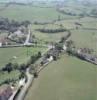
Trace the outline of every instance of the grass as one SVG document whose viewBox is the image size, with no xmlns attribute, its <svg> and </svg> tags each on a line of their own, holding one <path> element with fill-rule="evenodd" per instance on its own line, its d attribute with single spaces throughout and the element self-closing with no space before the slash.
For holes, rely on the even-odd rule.
<svg viewBox="0 0 97 100">
<path fill-rule="evenodd" d="M 96 87 L 97 79 L 97 68 L 96 66 L 86 62 L 80 60 L 76 58 L 67 56 L 68 55 L 63 55 L 61 59 L 60 59 L 56 62 L 54 62 L 50 64 L 40 73 L 39 77 L 35 80 L 26 97 L 25 100 L 32 100 L 32 97 L 35 100 L 96 100 L 97 96 L 96 97 L 97 89 L 97 85 Z"/>
<path fill-rule="evenodd" d="M 35 54 L 39 52 L 38 51 L 44 52 L 43 51 L 47 48 L 44 48 L 40 47 L 42 48 L 36 47 L 18 47 L 14 48 L 0 48 L 0 69 L 3 67 L 5 67 L 3 66 L 9 62 L 11 62 L 15 63 L 13 62 L 17 63 L 22 64 L 20 63 L 25 63 L 29 60 L 30 56 Z M 5 73 L 1 72 L 0 73 L 0 83 L 1 83 L 8 79 L 18 79 L 20 74 L 20 72 L 15 70 L 15 71 L 10 72 L 12 73 L 3 72 Z M 12 57 L 16 56 L 18 58 L 15 59 Z"/>
<path fill-rule="evenodd" d="M 96 97 L 97 89 L 97 84 L 96 86 L 97 80 L 97 67 L 94 65 L 87 62 L 82 61 L 74 57 L 70 57 L 66 55 L 64 55 L 56 62 L 54 62 L 49 65 L 40 73 L 39 77 L 35 80 L 26 97 L 25 100 L 36 100 L 96 100 L 97 96 Z M 71 39 L 76 43 L 74 44 L 78 47 L 87 47 L 92 48 L 97 51 L 96 39 L 97 35 L 97 30 L 93 30 L 85 29 L 83 28 L 97 28 L 97 18 L 87 17 L 86 17 L 79 19 L 78 16 L 71 16 L 63 14 L 57 12 L 55 8 L 43 8 L 28 6 L 10 5 L 7 9 L 1 10 L 0 11 L 0 16 L 2 17 L 6 17 L 10 19 L 14 19 L 20 21 L 24 20 L 37 21 L 49 21 L 58 19 L 59 14 L 61 18 L 64 18 L 64 20 L 56 22 L 56 23 L 52 25 L 50 24 L 46 25 L 46 28 L 59 28 L 56 24 L 60 25 L 61 23 L 66 29 L 70 29 L 72 34 Z M 27 49 L 26 47 L 22 48 L 18 47 L 20 48 L 4 48 L 0 49 L 0 68 L 10 61 L 20 63 L 25 62 L 30 58 L 28 57 L 39 51 L 44 51 L 44 48 L 34 48 L 32 47 Z M 36 29 L 45 27 L 42 25 L 32 25 L 32 31 L 35 36 L 39 39 L 45 41 L 53 42 L 57 42 L 61 37 L 67 34 L 67 32 L 51 34 L 38 32 L 34 30 Z M 85 9 L 87 12 L 91 11 L 92 7 L 85 7 L 77 5 L 69 5 L 64 8 L 64 10 L 68 10 L 78 14 L 82 13 Z M 14 71 L 9 74 L 7 73 L 0 73 L 0 83 L 5 80 L 11 78 L 18 78 L 19 74 L 19 72 L 18 71 Z M 77 31 L 75 28 L 75 22 L 79 22 L 84 26 L 80 27 Z M 13 59 L 12 60 L 13 56 L 17 56 L 17 59 Z M 7 34 L 0 34 L 0 38 L 2 35 L 2 37 Z M 0 9 L 5 5 L 0 5 Z"/>
<path fill-rule="evenodd" d="M 60 37 L 66 36 L 67 32 L 54 33 L 52 34 L 39 32 L 37 31 L 36 30 L 33 34 L 39 39 L 43 41 L 53 42 L 57 42 L 62 38 Z"/>
<path fill-rule="evenodd" d="M 32 47 L 27 47 L 29 48 L 25 47 L 18 47 L 14 48 L 0 48 L 0 67 L 2 67 L 7 63 L 11 61 L 12 62 L 23 63 L 27 62 L 27 61 L 31 55 L 35 54 L 39 51 L 43 52 L 45 49 L 46 48 Z M 18 59 L 13 59 L 14 56 L 18 57 L 16 58 Z"/>
<path fill-rule="evenodd" d="M 52 28 L 50 27 L 54 28 L 59 26 L 58 25 L 62 24 L 64 27 L 65 28 L 70 30 L 72 34 L 71 38 L 69 39 L 72 39 L 75 43 L 76 47 L 83 48 L 81 47 L 86 47 L 94 49 L 96 52 L 97 46 L 96 44 L 97 40 L 97 30 L 95 30 L 97 25 L 96 20 L 97 22 L 97 19 L 86 17 L 79 20 L 77 18 L 76 20 L 74 19 L 75 20 L 69 19 L 71 20 L 65 20 L 57 22 L 56 23 L 51 25 L 51 24 L 46 25 L 45 24 L 45 28 Z M 43 33 L 36 31 L 35 30 L 35 29 L 42 28 L 44 27 L 44 25 L 33 25 L 32 28 L 33 33 L 37 38 L 47 41 L 55 41 L 55 42 L 61 38 L 61 37 L 66 35 L 68 33 L 66 32 L 51 34 L 47 33 Z M 75 22 L 79 22 L 83 25 L 82 26 L 81 25 L 77 31 L 76 27 Z"/>
<path fill-rule="evenodd" d="M 18 71 L 12 71 L 11 73 L 3 72 L 5 73 L 1 72 L 0 73 L 0 83 L 4 82 L 5 80 L 12 79 L 19 79 L 20 72 Z"/>
<path fill-rule="evenodd" d="M 76 46 L 76 47 L 80 48 L 85 47 L 89 48 L 94 49 L 94 52 L 95 50 L 97 55 L 97 49 L 96 51 L 97 47 L 97 44 L 96 46 L 97 39 L 96 41 L 97 37 L 97 34 L 95 30 L 86 30 L 81 29 L 77 30 L 72 30 L 72 35 L 70 39 L 74 41 Z"/>
<path fill-rule="evenodd" d="M 10 5 L 8 8 L 2 11 L 0 11 L 0 15 L 3 17 L 8 17 L 10 19 L 21 20 L 19 21 L 24 20 L 31 20 L 29 21 L 38 20 L 45 20 L 43 19 L 47 20 L 50 20 L 57 19 L 57 18 L 59 14 L 54 8 L 41 8 L 37 7 L 36 9 L 36 7 L 28 6 L 24 6 L 14 5 Z M 63 17 L 62 14 L 61 16 Z"/>
</svg>

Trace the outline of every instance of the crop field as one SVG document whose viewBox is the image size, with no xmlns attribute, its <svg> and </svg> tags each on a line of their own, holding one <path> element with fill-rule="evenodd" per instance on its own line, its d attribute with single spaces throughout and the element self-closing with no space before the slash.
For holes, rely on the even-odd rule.
<svg viewBox="0 0 97 100">
<path fill-rule="evenodd" d="M 26 100 L 32 100 L 32 97 L 35 100 L 65 100 L 63 99 L 70 100 L 96 100 L 97 96 L 96 94 L 97 92 L 97 88 L 96 84 L 97 80 L 97 68 L 96 66 L 86 62 L 80 60 L 76 58 L 67 56 L 68 55 L 63 55 L 61 59 L 60 59 L 56 62 L 54 62 L 50 64 L 41 72 L 39 76 L 32 85 L 32 86 L 27 95 L 25 99 Z"/>
</svg>

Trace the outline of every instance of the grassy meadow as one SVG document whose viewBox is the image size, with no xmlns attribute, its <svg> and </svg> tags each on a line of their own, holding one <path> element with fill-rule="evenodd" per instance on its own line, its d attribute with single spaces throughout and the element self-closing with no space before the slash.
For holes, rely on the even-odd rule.
<svg viewBox="0 0 97 100">
<path fill-rule="evenodd" d="M 0 15 L 3 17 L 6 17 L 10 19 L 14 19 L 19 21 L 24 20 L 31 20 L 29 21 L 38 20 L 53 20 L 58 18 L 59 13 L 53 8 L 43 8 L 37 7 L 27 6 L 13 5 L 9 5 L 11 6 L 7 7 L 7 9 L 0 11 Z M 63 17 L 62 13 L 61 16 L 62 17 Z"/>
<path fill-rule="evenodd" d="M 97 68 L 96 66 L 84 61 L 82 61 L 74 57 L 70 57 L 66 55 L 64 55 L 56 62 L 54 62 L 50 64 L 40 73 L 39 77 L 35 80 L 26 97 L 25 100 L 32 100 L 32 97 L 35 100 L 96 100 L 97 98 L 97 94 L 96 96 L 97 90 Z"/>
<path fill-rule="evenodd" d="M 53 62 L 46 67 L 40 74 L 38 78 L 36 79 L 35 80 L 26 96 L 25 100 L 75 100 L 96 100 L 97 98 L 96 93 L 97 95 L 97 66 L 94 65 L 84 61 L 82 61 L 74 57 L 70 57 L 64 54 L 57 62 Z M 57 42 L 61 37 L 66 35 L 68 33 L 67 32 L 48 34 L 50 33 L 44 33 L 36 31 L 36 29 L 43 28 L 52 28 L 54 29 L 59 28 L 60 24 L 62 24 L 64 28 L 70 30 L 72 34 L 70 38 L 74 41 L 75 45 L 80 48 L 84 47 L 93 48 L 97 53 L 97 18 L 90 17 L 84 16 L 83 18 L 79 18 L 79 16 L 72 16 L 64 14 L 57 12 L 55 7 L 47 8 L 38 7 L 26 5 L 26 6 L 15 5 L 11 5 L 5 9 L 1 10 L 0 11 L 0 16 L 3 17 L 20 21 L 27 20 L 32 21 L 30 22 L 37 21 L 52 21 L 58 19 L 58 15 L 59 17 L 64 20 L 57 21 L 53 24 L 42 25 L 38 25 L 32 24 L 31 28 L 32 32 L 32 34 L 40 40 L 42 41 L 53 42 Z M 14 62 L 22 63 L 26 62 L 29 58 L 29 56 L 30 56 L 38 52 L 38 51 L 42 51 L 42 53 L 45 49 L 46 48 L 30 47 L 31 48 L 23 47 L 24 48 L 18 47 L 20 48 L 0 48 L 0 68 L 1 68 L 7 63 L 11 61 Z M 67 5 L 69 6 L 64 6 L 64 10 L 66 11 L 73 12 L 77 14 L 82 14 L 80 13 L 85 12 L 89 13 L 93 7 L 87 7 L 79 5 Z M 16 71 L 9 74 L 7 73 L 0 73 L 0 83 L 8 78 L 12 78 L 14 77 L 18 78 L 19 72 Z M 77 30 L 75 23 L 78 22 L 82 24 Z M 0 37 L 6 35 L 1 33 Z M 0 9 L 5 5 L 0 5 Z M 16 58 L 18 59 L 13 59 L 14 56 L 18 57 Z"/>
<path fill-rule="evenodd" d="M 44 52 L 43 51 L 47 48 L 44 48 L 40 47 L 42 48 L 36 47 L 17 47 L 15 48 L 0 48 L 0 67 L 3 67 L 6 63 L 11 62 L 24 63 L 26 63 L 30 56 L 35 54 L 39 52 L 38 51 Z M 18 58 L 14 59 L 14 57 L 15 56 Z"/>
<path fill-rule="evenodd" d="M 18 47 L 14 48 L 0 48 L 0 69 L 6 65 L 7 63 L 11 62 L 20 64 L 24 63 L 28 63 L 27 62 L 29 59 L 31 55 L 35 55 L 36 54 L 40 51 L 42 52 L 46 50 L 46 48 L 42 48 L 41 46 L 41 48 L 37 47 Z M 20 72 L 15 70 L 16 71 L 12 71 L 11 73 L 4 72 L 0 72 L 0 83 L 1 83 L 8 79 L 18 79 L 20 74 Z M 16 56 L 16 59 L 13 58 Z"/>
</svg>

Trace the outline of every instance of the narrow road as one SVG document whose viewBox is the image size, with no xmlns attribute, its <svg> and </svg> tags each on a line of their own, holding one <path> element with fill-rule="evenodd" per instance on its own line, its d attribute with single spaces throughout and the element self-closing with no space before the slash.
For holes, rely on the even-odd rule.
<svg viewBox="0 0 97 100">
<path fill-rule="evenodd" d="M 24 98 L 26 94 L 29 89 L 29 88 L 31 85 L 34 79 L 34 76 L 29 73 L 29 67 L 26 71 L 27 78 L 27 82 L 24 86 L 19 94 L 16 98 L 15 100 L 24 100 Z"/>
<path fill-rule="evenodd" d="M 16 100 L 24 100 L 25 96 L 29 89 L 29 88 L 34 80 L 34 76 L 33 75 L 29 73 L 30 68 L 29 68 L 26 70 L 27 82 L 24 86 L 19 94 L 15 99 Z M 45 53 L 49 51 L 51 49 L 51 45 L 49 48 L 48 46 L 48 49 L 43 53 L 41 58 L 39 59 L 42 59 L 43 58 Z M 41 70 L 41 69 L 40 68 L 40 70 Z"/>
<path fill-rule="evenodd" d="M 24 43 L 24 45 L 32 45 L 32 43 L 29 43 L 30 38 L 31 34 L 30 25 L 28 27 L 28 32 L 27 37 Z"/>
</svg>

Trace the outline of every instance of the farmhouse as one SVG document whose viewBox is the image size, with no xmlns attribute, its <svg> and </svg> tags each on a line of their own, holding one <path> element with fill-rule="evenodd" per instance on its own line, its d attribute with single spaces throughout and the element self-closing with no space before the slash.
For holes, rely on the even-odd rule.
<svg viewBox="0 0 97 100">
<path fill-rule="evenodd" d="M 0 38 L 0 47 L 4 46 L 2 45 L 7 45 L 9 41 L 5 38 Z"/>
<path fill-rule="evenodd" d="M 14 32 L 14 35 L 17 35 L 18 37 L 22 37 L 23 33 L 19 30 L 18 30 Z"/>
<path fill-rule="evenodd" d="M 10 96 L 11 96 L 13 92 L 10 86 L 6 85 L 4 85 L 0 87 L 0 100 L 8 100 Z"/>
<path fill-rule="evenodd" d="M 2 43 L 0 41 L 0 47 L 2 47 Z"/>
</svg>

